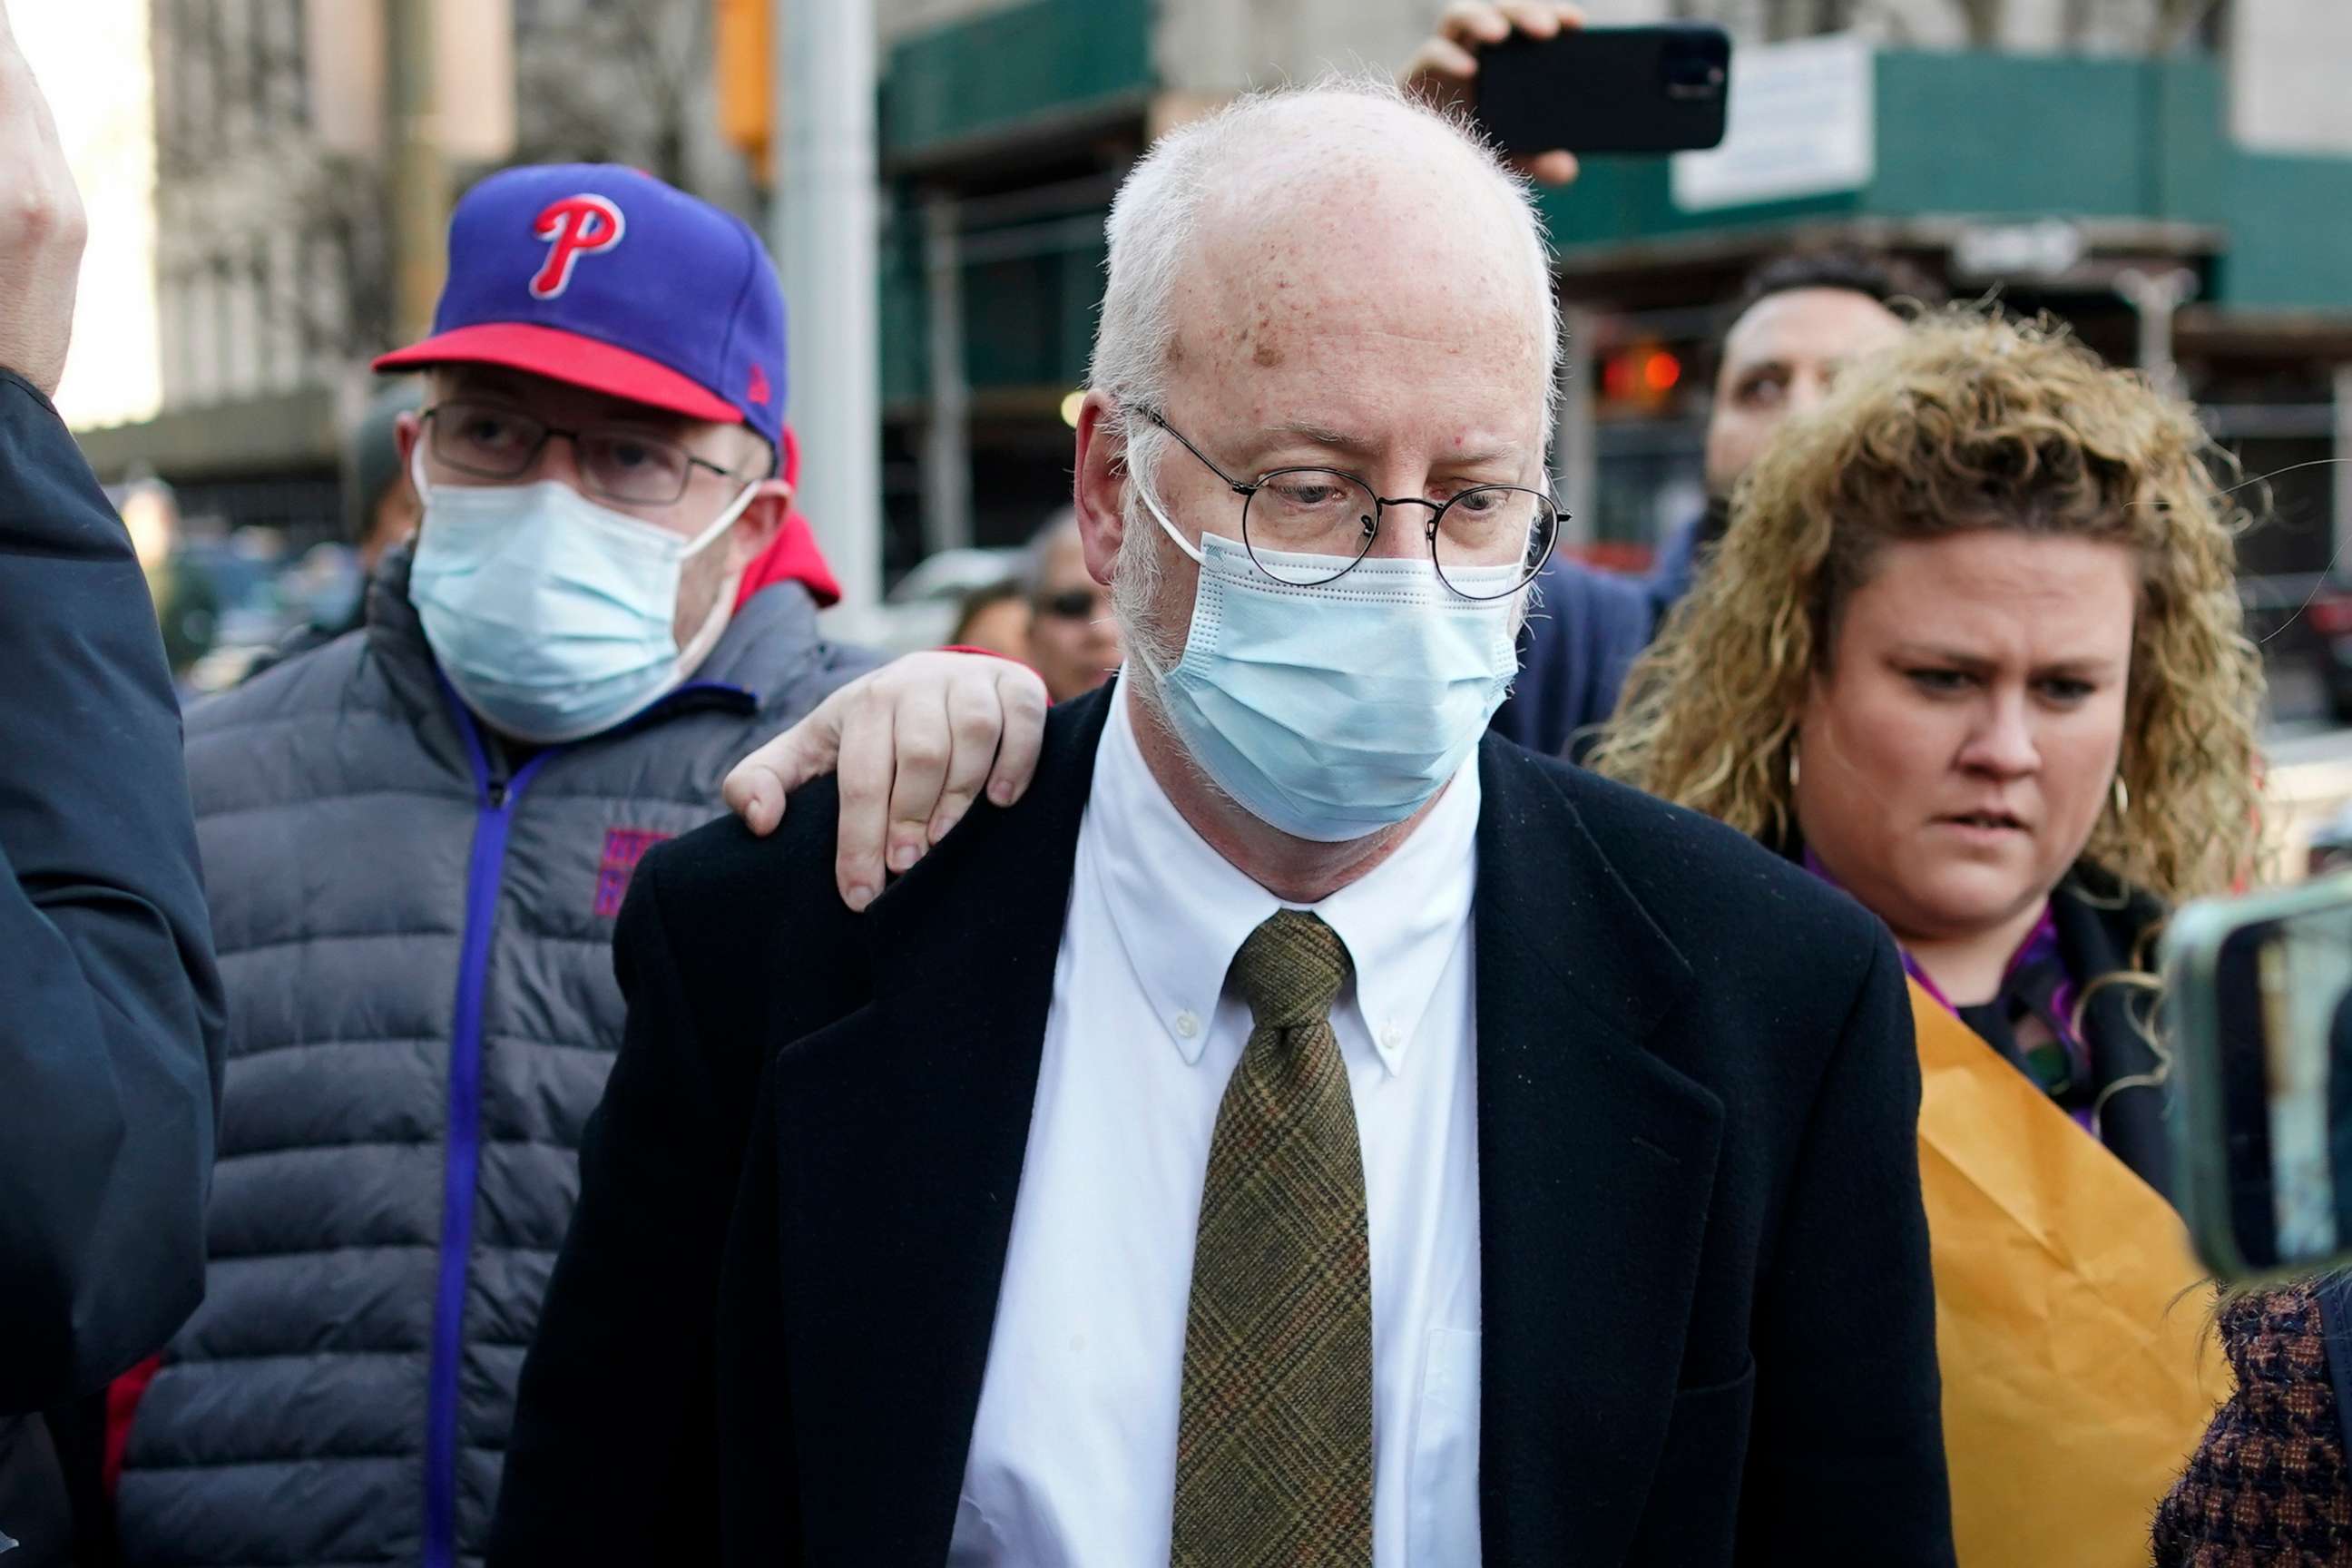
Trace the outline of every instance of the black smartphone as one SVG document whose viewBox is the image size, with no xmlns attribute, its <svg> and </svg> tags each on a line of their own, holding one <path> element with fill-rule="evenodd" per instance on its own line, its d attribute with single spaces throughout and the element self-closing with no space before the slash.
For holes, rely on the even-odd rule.
<svg viewBox="0 0 2352 1568">
<path fill-rule="evenodd" d="M 1579 153 L 1656 153 L 1716 147 L 1725 133 L 1732 47 L 1728 33 L 1710 24 L 1669 25 L 1574 29 L 1545 41 L 1518 35 L 1479 52 L 1476 117 L 1507 153 L 1529 153 L 1561 149 Z"/>
</svg>

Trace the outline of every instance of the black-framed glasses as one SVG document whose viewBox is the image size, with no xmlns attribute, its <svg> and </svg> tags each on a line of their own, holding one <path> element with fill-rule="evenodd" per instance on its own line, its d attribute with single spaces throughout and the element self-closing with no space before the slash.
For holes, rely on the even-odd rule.
<svg viewBox="0 0 2352 1568">
<path fill-rule="evenodd" d="M 1456 595 L 1474 600 L 1502 598 L 1523 588 L 1538 573 L 1557 542 L 1562 512 L 1546 492 L 1518 486 L 1478 484 L 1441 501 L 1423 498 L 1381 498 L 1360 476 L 1322 467 L 1272 469 L 1247 482 L 1232 478 L 1155 409 L 1135 410 L 1175 439 L 1244 500 L 1242 539 L 1255 566 L 1272 579 L 1298 587 L 1336 581 L 1368 555 L 1387 508 L 1426 508 L 1430 515 L 1422 528 L 1439 576 Z"/>
<path fill-rule="evenodd" d="M 572 442 L 583 489 L 592 496 L 635 506 L 667 506 L 681 499 L 697 468 L 742 483 L 743 475 L 692 454 L 677 443 L 622 424 L 594 425 L 576 429 L 560 428 L 516 409 L 492 403 L 451 399 L 424 411 L 433 457 L 444 466 L 470 477 L 491 480 L 513 480 L 530 471 L 549 439 L 560 437 Z"/>
</svg>

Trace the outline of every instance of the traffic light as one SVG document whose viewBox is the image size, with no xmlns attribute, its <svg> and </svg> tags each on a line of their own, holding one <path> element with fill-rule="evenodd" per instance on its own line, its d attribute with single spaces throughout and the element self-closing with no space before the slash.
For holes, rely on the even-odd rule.
<svg viewBox="0 0 2352 1568">
<path fill-rule="evenodd" d="M 1607 404 L 1654 410 L 1665 403 L 1683 381 L 1685 373 L 1681 358 L 1657 342 L 1642 342 L 1611 354 L 1601 364 L 1601 395 Z"/>
<path fill-rule="evenodd" d="M 710 0 L 714 8 L 713 49 L 719 124 L 723 138 L 750 160 L 756 176 L 762 184 L 772 183 L 773 160 L 772 0 Z"/>
</svg>

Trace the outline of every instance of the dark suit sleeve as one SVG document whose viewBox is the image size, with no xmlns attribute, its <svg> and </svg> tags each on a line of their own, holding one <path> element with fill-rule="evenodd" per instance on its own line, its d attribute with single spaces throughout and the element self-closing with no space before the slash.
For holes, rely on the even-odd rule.
<svg viewBox="0 0 2352 1568">
<path fill-rule="evenodd" d="M 524 1367 L 488 1558 L 495 1565 L 716 1562 L 718 1558 L 713 1338 L 720 1256 L 756 1086 L 756 1055 L 713 1055 L 703 1040 L 663 910 L 662 879 L 675 847 L 663 847 L 640 864 L 617 925 L 614 962 L 628 1006 L 624 1045 L 581 1146 L 581 1193 Z M 735 1083 L 729 1063 L 752 1063 Z"/>
<path fill-rule="evenodd" d="M 1605 722 L 1612 714 L 1627 673 L 1650 639 L 1654 615 L 1644 586 L 1556 556 L 1538 578 L 1538 598 L 1521 634 L 1521 668 L 1509 698 L 1497 710 L 1490 727 L 1498 734 L 1545 755 L 1568 756 L 1579 732 Z"/>
<path fill-rule="evenodd" d="M 764 1135 L 751 1140 L 733 1213 L 719 1317 L 720 1426 L 730 1436 L 720 1461 L 724 1562 L 761 1562 L 774 1568 L 794 1568 L 803 1562 L 799 1456 L 785 1342 L 788 1335 L 782 1256 L 775 1243 L 780 1223 L 776 1140 Z M 772 1061 L 764 1076 L 752 1125 L 764 1128 L 776 1125 L 776 1066 Z"/>
<path fill-rule="evenodd" d="M 1753 1332 L 1759 1384 L 1743 1506 L 1741 1562 L 1759 1564 L 1801 1562 L 1950 1565 L 1954 1562 L 1942 1439 L 1933 1289 L 1916 1148 L 1921 1079 L 1900 960 L 1882 930 L 1876 932 L 1874 957 L 1820 1085 L 1796 1166 Z"/>
<path fill-rule="evenodd" d="M 202 1299 L 205 1215 L 215 1143 L 226 1022 L 197 858 L 176 705 L 148 591 L 127 534 L 46 397 L 16 375 L 0 371 L 0 665 L 8 684 L 0 704 L 0 1412 L 26 1410 L 92 1390 L 163 1343 Z"/>
</svg>

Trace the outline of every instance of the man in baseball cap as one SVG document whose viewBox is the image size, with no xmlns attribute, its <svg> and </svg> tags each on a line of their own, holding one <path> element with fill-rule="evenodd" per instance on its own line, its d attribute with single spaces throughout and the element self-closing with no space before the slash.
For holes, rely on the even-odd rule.
<svg viewBox="0 0 2352 1568">
<path fill-rule="evenodd" d="M 408 589 L 442 674 L 473 710 L 501 732 L 535 744 L 574 741 L 626 721 L 683 683 L 716 646 L 730 617 L 733 583 L 776 536 L 791 491 L 778 475 L 785 389 L 783 303 L 774 268 L 742 221 L 633 170 L 569 165 L 512 170 L 482 182 L 461 202 L 451 225 L 449 279 L 427 340 L 377 360 L 377 369 L 427 372 L 428 406 L 399 434 L 425 513 Z"/>
<path fill-rule="evenodd" d="M 879 660 L 824 641 L 815 624 L 824 565 L 787 517 L 785 310 L 772 263 L 743 222 L 639 172 L 574 164 L 508 170 L 480 183 L 457 205 L 433 334 L 377 365 L 424 376 L 422 408 L 400 416 L 396 444 L 422 507 L 415 546 L 392 552 L 370 586 L 364 631 L 280 666 L 190 714 L 186 748 L 210 908 L 228 989 L 231 1055 L 205 1303 L 143 1381 L 118 1385 L 119 1525 L 129 1563 L 478 1562 L 499 1480 L 518 1373 L 572 1204 L 577 1150 L 620 1041 L 625 1010 L 607 945 L 636 862 L 650 846 L 713 817 L 728 764 Z M 1035 682 L 1017 665 L 932 659 L 992 668 L 962 679 Z"/>
</svg>

